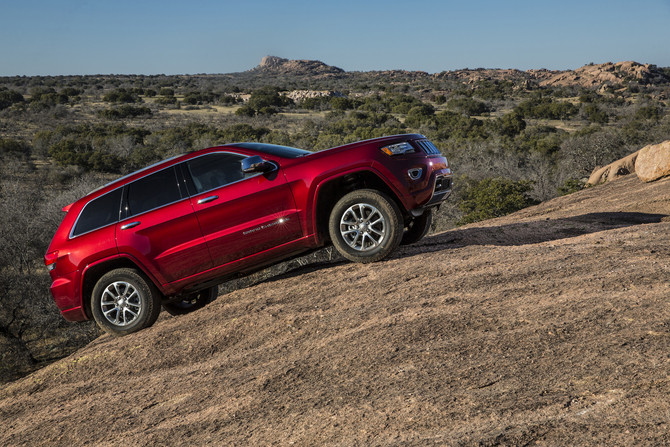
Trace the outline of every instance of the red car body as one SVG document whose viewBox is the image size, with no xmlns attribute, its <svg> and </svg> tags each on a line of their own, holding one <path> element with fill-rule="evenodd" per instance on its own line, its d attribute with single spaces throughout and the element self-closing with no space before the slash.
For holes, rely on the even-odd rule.
<svg viewBox="0 0 670 447">
<path fill-rule="evenodd" d="M 313 153 L 296 149 L 258 143 L 230 144 L 206 149 L 169 159 L 114 181 L 64 208 L 67 213 L 53 238 L 45 258 L 52 280 L 51 293 L 64 318 L 70 321 L 88 320 L 92 317 L 91 294 L 98 280 L 112 269 L 127 268 L 141 270 L 166 299 L 198 291 L 287 258 L 321 247 L 330 242 L 328 216 L 335 203 L 348 192 L 363 188 L 379 191 L 393 200 L 402 214 L 405 223 L 445 200 L 451 191 L 452 174 L 447 161 L 423 135 L 409 134 L 372 139 Z M 261 156 L 266 168 L 222 185 L 205 185 L 209 161 L 229 157 L 240 158 Z M 165 196 L 163 205 L 151 209 L 154 197 L 164 195 L 166 188 L 152 186 L 163 176 L 169 180 L 173 174 L 176 181 L 172 198 Z M 405 152 L 389 155 L 380 149 L 399 144 Z M 141 197 L 147 203 L 136 205 L 131 197 Z"/>
</svg>

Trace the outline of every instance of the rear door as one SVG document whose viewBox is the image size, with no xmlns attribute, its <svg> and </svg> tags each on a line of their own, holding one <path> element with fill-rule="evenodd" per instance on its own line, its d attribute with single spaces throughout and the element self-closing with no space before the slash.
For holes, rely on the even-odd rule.
<svg viewBox="0 0 670 447">
<path fill-rule="evenodd" d="M 119 252 L 129 254 L 136 258 L 146 266 L 162 285 L 198 273 L 212 266 L 211 258 L 185 187 L 181 186 L 174 167 L 169 167 L 126 185 L 124 193 L 123 219 L 117 224 L 116 235 Z"/>
<path fill-rule="evenodd" d="M 230 152 L 215 152 L 185 162 L 184 167 L 192 180 L 196 193 L 191 200 L 208 246 L 214 266 L 220 266 L 271 249 L 300 238 L 302 233 L 292 193 L 282 172 L 276 164 L 273 172 L 248 174 L 243 173 L 241 163 L 246 155 Z"/>
</svg>

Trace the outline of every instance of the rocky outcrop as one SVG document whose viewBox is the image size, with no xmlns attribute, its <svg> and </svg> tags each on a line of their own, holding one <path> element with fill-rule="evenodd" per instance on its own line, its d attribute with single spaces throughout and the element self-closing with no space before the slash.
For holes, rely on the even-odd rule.
<svg viewBox="0 0 670 447">
<path fill-rule="evenodd" d="M 324 75 L 333 75 L 346 73 L 343 69 L 328 65 L 320 61 L 304 60 L 290 60 L 274 56 L 266 56 L 261 61 L 260 65 L 249 71 L 260 72 L 268 74 L 281 75 L 305 75 L 309 76 Z"/>
<path fill-rule="evenodd" d="M 639 178 L 646 182 L 651 182 L 670 175 L 670 140 L 659 144 L 647 146 L 640 150 L 635 165 L 635 170 Z"/>
<path fill-rule="evenodd" d="M 340 92 L 331 90 L 327 91 L 296 90 L 296 91 L 289 92 L 286 96 L 291 99 L 295 102 L 298 103 L 308 98 L 325 97 L 345 97 L 345 95 Z"/>
<path fill-rule="evenodd" d="M 638 151 L 612 163 L 606 166 L 596 168 L 592 173 L 587 182 L 588 185 L 595 185 L 606 182 L 625 175 L 636 173 L 639 178 L 646 182 L 651 182 L 670 175 L 670 140 L 659 144 L 646 146 Z"/>
<path fill-rule="evenodd" d="M 482 81 L 489 81 L 493 82 L 504 81 L 525 82 L 534 77 L 527 72 L 515 69 L 487 69 L 479 68 L 477 69 L 466 69 L 451 71 L 445 71 L 432 75 L 435 79 L 455 81 L 459 81 L 469 84 L 475 84 Z"/>
<path fill-rule="evenodd" d="M 639 151 L 638 151 L 622 159 L 616 161 L 604 167 L 596 168 L 592 173 L 587 182 L 587 185 L 595 185 L 609 181 L 622 176 L 636 172 L 636 160 L 638 157 Z"/>
<path fill-rule="evenodd" d="M 603 86 L 619 84 L 630 81 L 636 81 L 642 84 L 659 83 L 666 83 L 670 81 L 667 76 L 654 65 L 648 64 L 641 64 L 631 61 L 614 63 L 593 64 L 582 67 L 573 71 L 554 72 L 548 76 L 548 73 L 533 73 L 540 81 L 540 86 L 572 86 L 577 85 L 588 88 L 599 88 Z"/>
</svg>

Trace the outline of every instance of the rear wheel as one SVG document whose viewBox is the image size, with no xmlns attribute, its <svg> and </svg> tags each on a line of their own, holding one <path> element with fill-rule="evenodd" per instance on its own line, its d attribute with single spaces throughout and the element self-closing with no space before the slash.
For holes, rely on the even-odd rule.
<svg viewBox="0 0 670 447">
<path fill-rule="evenodd" d="M 92 293 L 91 306 L 94 319 L 103 330 L 114 336 L 124 336 L 150 326 L 156 321 L 160 312 L 160 293 L 153 283 L 140 272 L 134 269 L 124 268 L 110 271 L 101 277 L 96 284 Z"/>
<path fill-rule="evenodd" d="M 432 223 L 432 209 L 426 209 L 422 215 L 414 218 L 408 223 L 405 230 L 400 245 L 408 245 L 417 242 L 423 238 L 428 232 Z"/>
<path fill-rule="evenodd" d="M 169 302 L 162 304 L 163 309 L 173 316 L 183 315 L 195 311 L 204 307 L 211 302 L 215 300 L 218 295 L 218 286 L 214 286 L 214 287 L 196 292 L 186 296 L 182 300 Z"/>
<path fill-rule="evenodd" d="M 331 239 L 338 252 L 351 261 L 362 263 L 375 262 L 385 258 L 399 245 L 403 232 L 403 221 L 401 213 L 395 202 L 383 193 L 369 188 L 350 192 L 337 202 L 331 213 L 329 221 L 329 231 Z"/>
</svg>

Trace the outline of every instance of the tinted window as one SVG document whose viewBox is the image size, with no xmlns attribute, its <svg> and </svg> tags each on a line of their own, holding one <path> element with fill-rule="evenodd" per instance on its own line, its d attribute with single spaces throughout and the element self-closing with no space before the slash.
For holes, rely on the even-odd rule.
<svg viewBox="0 0 670 447">
<path fill-rule="evenodd" d="M 181 199 L 178 183 L 175 175 L 174 168 L 169 168 L 143 178 L 128 185 L 128 216 L 136 215 L 177 201 Z"/>
<path fill-rule="evenodd" d="M 186 164 L 191 175 L 196 188 L 197 193 L 199 193 L 217 188 L 242 179 L 245 177 L 242 167 L 241 162 L 246 156 L 230 153 L 213 153 L 188 161 Z"/>
<path fill-rule="evenodd" d="M 102 227 L 112 223 L 116 223 L 119 219 L 120 205 L 121 202 L 122 188 L 118 189 L 93 200 L 86 205 L 80 215 L 72 236 L 76 236 Z"/>
</svg>

